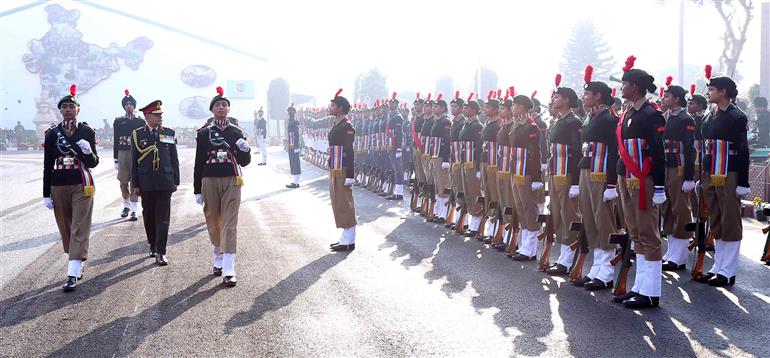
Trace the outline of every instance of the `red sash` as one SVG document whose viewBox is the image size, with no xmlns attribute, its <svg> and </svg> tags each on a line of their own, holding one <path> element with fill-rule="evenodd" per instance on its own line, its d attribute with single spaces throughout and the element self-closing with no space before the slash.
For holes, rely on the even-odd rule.
<svg viewBox="0 0 770 358">
<path fill-rule="evenodd" d="M 639 169 L 639 163 L 632 159 L 629 154 L 622 138 L 622 128 L 627 111 L 624 111 L 620 119 L 619 124 L 616 130 L 616 135 L 618 143 L 619 154 L 626 167 L 635 177 L 639 179 L 639 188 L 640 194 L 639 209 L 643 211 L 646 210 L 646 177 L 650 172 L 652 168 L 651 164 L 652 160 L 651 156 L 646 156 L 643 161 L 642 170 Z"/>
</svg>

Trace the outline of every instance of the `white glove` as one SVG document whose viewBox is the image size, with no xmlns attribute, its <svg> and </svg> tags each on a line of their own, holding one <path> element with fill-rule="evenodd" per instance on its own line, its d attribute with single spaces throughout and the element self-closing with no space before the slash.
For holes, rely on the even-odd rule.
<svg viewBox="0 0 770 358">
<path fill-rule="evenodd" d="M 609 187 L 604 190 L 603 197 L 603 201 L 607 202 L 615 199 L 619 196 L 618 195 L 617 189 L 613 186 L 614 187 Z"/>
<path fill-rule="evenodd" d="M 396 158 L 401 158 L 402 156 L 402 152 L 399 148 L 399 150 L 396 150 L 395 155 Z"/>
<path fill-rule="evenodd" d="M 450 167 L 450 163 L 446 162 L 442 162 L 441 167 L 443 169 L 449 169 Z"/>
<path fill-rule="evenodd" d="M 575 185 L 572 185 L 569 190 L 569 194 L 568 192 L 569 198 L 577 198 L 579 194 L 579 186 Z"/>
<path fill-rule="evenodd" d="M 664 204 L 666 200 L 666 196 L 664 187 L 660 186 L 656 186 L 654 194 L 652 200 L 655 205 L 660 205 Z"/>
<path fill-rule="evenodd" d="M 119 170 L 119 163 L 116 159 L 114 162 L 114 167 L 116 171 Z"/>
<path fill-rule="evenodd" d="M 345 186 L 350 186 L 354 184 L 355 180 L 352 178 L 345 178 L 344 183 Z"/>
<path fill-rule="evenodd" d="M 531 186 L 532 192 L 540 190 L 543 188 L 543 183 L 538 181 L 534 182 L 532 182 Z"/>
<path fill-rule="evenodd" d="M 548 164 L 546 163 L 542 164 L 541 165 L 541 171 L 543 172 L 547 172 L 548 168 Z"/>
<path fill-rule="evenodd" d="M 739 198 L 744 198 L 750 194 L 750 189 L 747 187 L 737 186 L 736 189 L 736 193 Z"/>
<path fill-rule="evenodd" d="M 477 179 L 481 179 L 481 175 L 480 171 L 477 171 L 476 173 L 476 177 Z"/>
<path fill-rule="evenodd" d="M 691 180 L 686 180 L 688 181 L 684 181 L 682 185 L 682 191 L 686 193 L 688 193 L 695 189 L 696 184 L 695 182 Z"/>
<path fill-rule="evenodd" d="M 89 142 L 84 139 L 82 139 L 76 142 L 76 143 L 80 148 L 82 152 L 84 155 L 88 155 L 92 154 L 92 150 Z"/>
<path fill-rule="evenodd" d="M 294 152 L 295 154 L 299 154 L 301 153 L 301 149 L 300 148 L 296 148 L 295 150 L 294 148 Z"/>
<path fill-rule="evenodd" d="M 53 200 L 49 197 L 44 197 L 44 205 L 47 209 L 52 210 L 54 209 Z"/>
<path fill-rule="evenodd" d="M 242 138 L 241 138 L 237 140 L 235 144 L 240 150 L 244 152 L 248 152 L 250 151 L 250 147 L 247 141 Z"/>
<path fill-rule="evenodd" d="M 203 199 L 201 194 L 195 194 L 195 202 L 200 205 L 203 205 Z"/>
</svg>

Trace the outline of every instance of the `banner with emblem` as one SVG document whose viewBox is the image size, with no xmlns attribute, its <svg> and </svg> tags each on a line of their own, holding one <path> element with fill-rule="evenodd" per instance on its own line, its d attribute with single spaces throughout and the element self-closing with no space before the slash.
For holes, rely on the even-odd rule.
<svg viewBox="0 0 770 358">
<path fill-rule="evenodd" d="M 254 81 L 248 80 L 227 80 L 227 96 L 232 99 L 255 99 L 255 88 Z"/>
</svg>

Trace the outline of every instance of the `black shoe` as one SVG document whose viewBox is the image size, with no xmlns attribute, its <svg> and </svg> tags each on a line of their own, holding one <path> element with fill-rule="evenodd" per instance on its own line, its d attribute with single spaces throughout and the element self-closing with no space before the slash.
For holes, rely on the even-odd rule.
<svg viewBox="0 0 770 358">
<path fill-rule="evenodd" d="M 707 282 L 711 286 L 718 287 L 731 286 L 735 284 L 735 276 L 728 278 L 720 274 L 718 274 L 712 278 Z"/>
<path fill-rule="evenodd" d="M 411 210 L 413 212 L 419 212 L 421 209 L 419 206 Z"/>
<path fill-rule="evenodd" d="M 628 308 L 635 309 L 648 308 L 657 307 L 659 304 L 659 297 L 653 297 L 641 295 L 636 296 L 623 301 L 623 305 Z"/>
<path fill-rule="evenodd" d="M 355 244 L 343 245 L 338 244 L 331 247 L 331 250 L 336 252 L 337 251 L 353 251 L 355 248 Z"/>
<path fill-rule="evenodd" d="M 263 166 L 267 164 L 265 163 L 259 163 L 256 165 L 261 166 Z"/>
<path fill-rule="evenodd" d="M 298 185 L 300 184 L 293 183 L 288 184 L 284 185 L 288 188 L 293 189 L 301 187 Z"/>
<path fill-rule="evenodd" d="M 482 241 L 483 241 L 483 243 L 488 245 L 491 244 L 492 240 L 490 237 L 484 237 Z"/>
<path fill-rule="evenodd" d="M 605 282 L 597 278 L 585 283 L 584 286 L 585 289 L 591 291 L 606 289 L 612 288 L 613 286 L 613 281 Z"/>
<path fill-rule="evenodd" d="M 426 223 L 430 223 L 435 222 L 433 221 L 437 218 L 433 217 L 435 218 L 426 218 L 425 221 Z"/>
<path fill-rule="evenodd" d="M 235 287 L 237 283 L 235 276 L 224 276 L 223 280 L 223 284 L 227 287 Z"/>
<path fill-rule="evenodd" d="M 478 232 L 476 231 L 469 231 L 471 230 L 467 231 L 463 234 L 466 237 L 474 237 L 476 236 Z"/>
<path fill-rule="evenodd" d="M 499 244 L 494 244 L 493 247 L 494 248 L 499 251 L 505 251 L 507 244 L 503 243 L 497 243 Z"/>
<path fill-rule="evenodd" d="M 630 291 L 624 295 L 617 296 L 613 296 L 612 298 L 613 302 L 618 303 L 622 303 L 627 300 L 640 295 L 639 293 L 632 291 Z"/>
<path fill-rule="evenodd" d="M 433 223 L 439 224 L 443 224 L 446 223 L 446 219 L 444 218 L 438 217 L 433 220 Z"/>
<path fill-rule="evenodd" d="M 339 242 L 335 242 L 335 243 L 330 244 L 330 247 L 333 247 L 339 244 Z"/>
<path fill-rule="evenodd" d="M 515 261 L 531 261 L 536 259 L 536 256 L 527 256 L 517 252 L 513 254 L 510 254 L 509 257 L 513 259 Z"/>
<path fill-rule="evenodd" d="M 157 255 L 157 254 L 152 248 L 151 251 L 149 253 L 149 257 L 155 258 Z"/>
<path fill-rule="evenodd" d="M 455 224 L 451 222 L 447 222 L 445 225 L 446 228 L 450 229 L 454 229 L 455 225 Z"/>
<path fill-rule="evenodd" d="M 128 215 L 130 210 L 128 209 L 130 208 L 124 208 L 120 216 L 122 217 L 120 218 L 126 218 Z"/>
<path fill-rule="evenodd" d="M 403 200 L 403 195 L 394 195 L 396 194 L 389 196 L 388 195 L 387 200 Z"/>
<path fill-rule="evenodd" d="M 694 280 L 697 282 L 702 283 L 709 283 L 710 279 L 714 277 L 716 275 L 713 273 L 709 272 L 705 274 Z"/>
<path fill-rule="evenodd" d="M 662 270 L 665 271 L 676 271 L 683 270 L 687 267 L 686 266 L 685 264 L 681 264 L 679 265 L 671 261 L 666 261 L 662 266 Z"/>
<path fill-rule="evenodd" d="M 128 221 L 132 221 L 133 222 L 138 220 L 137 216 L 136 218 L 136 213 L 134 212 L 132 212 L 128 220 Z"/>
<path fill-rule="evenodd" d="M 63 291 L 66 292 L 70 292 L 75 290 L 77 285 L 78 278 L 74 276 L 68 276 L 67 280 L 64 286 L 63 287 Z"/>
<path fill-rule="evenodd" d="M 550 267 L 545 270 L 545 273 L 552 276 L 559 276 L 566 275 L 570 269 L 565 266 L 558 263 Z"/>
<path fill-rule="evenodd" d="M 589 277 L 585 276 L 583 276 L 583 277 L 576 280 L 577 281 L 572 282 L 573 285 L 577 287 L 585 287 L 587 283 L 591 282 L 592 281 Z"/>
<path fill-rule="evenodd" d="M 213 275 L 216 276 L 221 276 L 223 271 L 223 269 L 219 267 L 213 267 Z"/>
<path fill-rule="evenodd" d="M 386 192 L 380 192 L 376 194 L 379 196 L 384 197 L 388 195 L 388 193 Z"/>
<path fill-rule="evenodd" d="M 169 263 L 167 259 L 165 254 L 158 254 L 156 258 L 156 264 L 159 266 L 167 266 Z"/>
</svg>

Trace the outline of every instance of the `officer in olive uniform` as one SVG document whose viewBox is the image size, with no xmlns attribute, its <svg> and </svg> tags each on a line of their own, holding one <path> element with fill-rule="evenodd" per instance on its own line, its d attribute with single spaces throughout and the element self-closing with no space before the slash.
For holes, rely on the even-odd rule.
<svg viewBox="0 0 770 358">
<path fill-rule="evenodd" d="M 211 123 L 198 130 L 196 138 L 196 153 L 194 171 L 194 193 L 198 204 L 202 205 L 212 246 L 213 268 L 214 275 L 223 277 L 223 284 L 228 287 L 236 286 L 235 267 L 235 259 L 237 243 L 237 226 L 241 197 L 241 188 L 243 184 L 242 168 L 251 162 L 250 148 L 242 130 L 230 122 L 228 115 L 230 108 L 230 100 L 224 96 L 223 88 L 217 87 L 218 95 L 212 98 L 209 110 L 215 115 Z"/>
<path fill-rule="evenodd" d="M 84 122 L 78 122 L 77 117 L 80 107 L 76 94 L 76 85 L 71 85 L 70 94 L 61 98 L 57 104 L 62 116 L 62 122 L 46 131 L 44 142 L 44 165 L 43 188 L 44 206 L 53 211 L 62 241 L 64 251 L 69 257 L 67 272 L 67 280 L 63 288 L 65 292 L 73 291 L 83 275 L 82 263 L 87 260 L 93 207 L 94 183 L 91 169 L 98 165 L 99 161 L 96 149 L 95 131 Z"/>
<path fill-rule="evenodd" d="M 435 189 L 436 201 L 434 209 L 435 217 L 433 222 L 439 224 L 445 223 L 449 213 L 449 206 L 448 202 L 451 191 L 450 176 L 450 152 L 449 139 L 452 123 L 447 115 L 448 106 L 446 101 L 443 98 L 443 94 L 438 94 L 437 99 L 433 105 L 436 116 L 431 132 L 431 136 L 433 139 L 433 152 L 431 156 L 433 175 L 433 184 Z"/>
<path fill-rule="evenodd" d="M 330 198 L 336 226 L 344 230 L 339 241 L 331 245 L 331 251 L 351 251 L 355 249 L 356 228 L 357 223 L 352 188 L 355 176 L 353 164 L 355 155 L 353 149 L 355 131 L 347 118 L 351 105 L 345 97 L 339 96 L 343 89 L 339 89 L 331 101 L 329 112 L 334 119 L 334 123 L 328 134 L 329 158 L 329 167 L 330 171 L 329 180 Z"/>
<path fill-rule="evenodd" d="M 121 217 L 125 218 L 130 214 L 129 221 L 137 221 L 136 214 L 138 198 L 133 192 L 133 188 L 130 188 L 131 174 L 131 152 L 132 148 L 131 137 L 133 130 L 145 126 L 145 120 L 135 115 L 134 110 L 136 106 L 136 101 L 126 88 L 125 95 L 122 100 L 122 105 L 126 115 L 116 118 L 113 124 L 114 137 L 113 141 L 115 169 L 116 169 L 124 206 Z"/>
<path fill-rule="evenodd" d="M 299 188 L 299 182 L 301 173 L 300 158 L 301 149 L 300 146 L 299 122 L 295 118 L 296 110 L 292 104 L 287 110 L 287 112 L 289 117 L 287 125 L 287 136 L 288 150 L 290 169 L 290 173 L 292 176 L 291 182 L 285 186 L 288 188 Z"/>
<path fill-rule="evenodd" d="M 481 217 L 484 213 L 484 209 L 483 202 L 480 198 L 481 194 L 480 185 L 481 176 L 480 167 L 482 152 L 482 147 L 481 134 L 483 126 L 479 121 L 478 115 L 481 109 L 478 101 L 471 100 L 474 94 L 472 92 L 464 106 L 463 113 L 466 119 L 465 123 L 459 134 L 459 139 L 462 143 L 462 167 L 463 189 L 464 197 L 469 219 L 468 230 L 463 234 L 468 237 L 475 237 L 478 233 L 481 222 Z"/>
<path fill-rule="evenodd" d="M 448 223 L 448 227 L 452 228 L 459 223 L 462 217 L 461 213 L 464 208 L 464 201 L 462 171 L 462 154 L 463 156 L 462 143 L 460 140 L 460 132 L 464 126 L 465 120 L 463 113 L 463 108 L 465 103 L 464 99 L 460 97 L 459 91 L 455 91 L 455 97 L 450 102 L 451 113 L 453 117 L 448 140 L 450 145 L 450 166 L 450 176 L 452 192 L 452 197 L 454 200 L 454 222 Z"/>
<path fill-rule="evenodd" d="M 156 257 L 156 264 L 160 266 L 168 265 L 166 251 L 170 221 L 170 212 L 171 196 L 176 190 L 180 182 L 179 165 L 176 146 L 175 131 L 162 126 L 162 103 L 159 99 L 141 109 L 146 118 L 147 124 L 143 127 L 132 131 L 131 172 L 131 182 L 135 195 L 141 195 L 142 199 L 143 217 L 144 225 L 150 247 L 150 257 Z"/>
<path fill-rule="evenodd" d="M 388 103 L 389 112 L 386 133 L 387 144 L 386 148 L 393 173 L 393 184 L 394 186 L 392 195 L 387 197 L 388 200 L 403 200 L 403 185 L 404 181 L 402 156 L 403 156 L 402 146 L 403 138 L 403 119 L 398 111 L 399 100 L 396 98 L 397 94 L 395 91 Z"/>
</svg>

